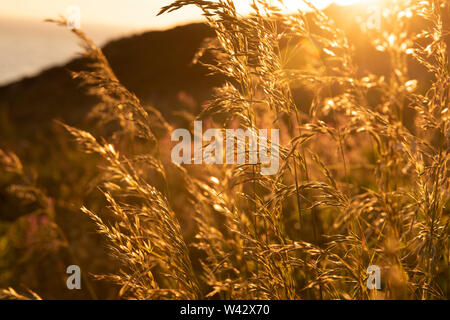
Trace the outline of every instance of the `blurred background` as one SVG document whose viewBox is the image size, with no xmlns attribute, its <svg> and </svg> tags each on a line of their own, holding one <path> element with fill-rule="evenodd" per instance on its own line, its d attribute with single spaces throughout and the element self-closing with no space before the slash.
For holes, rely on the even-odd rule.
<svg viewBox="0 0 450 320">
<path fill-rule="evenodd" d="M 78 52 L 77 41 L 64 30 L 42 21 L 47 18 L 55 18 L 61 14 L 65 15 L 69 6 L 76 6 L 80 7 L 82 27 L 99 46 L 112 39 L 150 29 L 164 29 L 177 24 L 181 24 L 201 19 L 199 12 L 195 7 L 187 8 L 182 12 L 176 12 L 170 15 L 156 16 L 160 8 L 169 2 L 162 0 L 133 0 L 125 2 L 120 0 L 109 1 L 105 0 L 96 1 L 82 0 L 75 1 L 67 0 L 19 0 L 14 2 L 2 1 L 0 7 L 0 85 L 16 80 L 24 76 L 30 76 L 45 68 L 66 62 Z"/>
</svg>

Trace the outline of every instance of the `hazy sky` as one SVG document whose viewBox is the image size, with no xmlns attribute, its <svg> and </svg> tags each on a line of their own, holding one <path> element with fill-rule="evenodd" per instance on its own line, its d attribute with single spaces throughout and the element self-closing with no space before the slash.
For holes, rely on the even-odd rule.
<svg viewBox="0 0 450 320">
<path fill-rule="evenodd" d="M 0 0 L 0 16 L 17 17 L 37 20 L 64 14 L 70 5 L 77 5 L 81 10 L 82 23 L 96 23 L 101 24 L 124 25 L 140 28 L 162 28 L 173 25 L 195 20 L 201 19 L 200 10 L 193 6 L 184 8 L 180 11 L 157 17 L 155 16 L 161 7 L 172 2 L 172 0 Z M 288 7 L 293 8 L 299 5 L 302 0 L 284 0 Z M 318 6 L 323 6 L 329 4 L 333 0 L 310 0 Z M 237 5 L 242 8 L 246 6 L 249 0 L 236 0 Z M 336 0 L 333 2 L 339 2 L 345 4 L 357 2 L 361 0 Z"/>
<path fill-rule="evenodd" d="M 197 8 L 191 6 L 183 9 L 182 11 L 158 17 L 156 15 L 160 8 L 165 5 L 171 3 L 171 0 L 10 0 L 0 0 L 0 16 L 24 18 L 36 20 L 40 20 L 50 17 L 55 17 L 61 14 L 65 14 L 68 7 L 72 5 L 79 6 L 81 13 L 81 22 L 89 24 L 91 23 L 113 25 L 126 25 L 141 28 L 146 28 L 150 27 L 154 28 L 165 27 L 175 24 L 200 19 L 201 17 Z"/>
</svg>

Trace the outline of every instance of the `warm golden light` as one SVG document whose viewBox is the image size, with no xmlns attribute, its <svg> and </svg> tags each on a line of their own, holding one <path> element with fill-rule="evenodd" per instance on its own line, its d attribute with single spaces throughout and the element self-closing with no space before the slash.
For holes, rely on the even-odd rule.
<svg viewBox="0 0 450 320">
<path fill-rule="evenodd" d="M 309 0 L 309 2 L 319 9 L 323 9 L 333 3 L 340 5 L 351 5 L 360 3 L 365 4 L 376 2 L 378 0 Z M 271 0 L 272 4 L 280 7 L 286 11 L 289 12 L 295 11 L 299 9 L 303 9 L 307 10 L 308 6 L 301 0 L 283 0 L 282 3 L 278 0 Z M 235 4 L 238 11 L 242 13 L 246 13 L 250 12 L 250 6 L 251 0 L 235 0 Z"/>
</svg>

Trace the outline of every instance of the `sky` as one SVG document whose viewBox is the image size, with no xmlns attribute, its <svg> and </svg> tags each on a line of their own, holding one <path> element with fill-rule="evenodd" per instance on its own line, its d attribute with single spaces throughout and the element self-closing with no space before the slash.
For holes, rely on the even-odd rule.
<svg viewBox="0 0 450 320">
<path fill-rule="evenodd" d="M 72 5 L 79 6 L 81 13 L 82 23 L 91 23 L 109 25 L 121 25 L 136 28 L 151 28 L 158 29 L 201 19 L 200 10 L 193 6 L 186 7 L 179 11 L 157 17 L 156 15 L 161 7 L 171 3 L 173 0 L 10 0 L 2 0 L 0 3 L 0 17 L 19 18 L 23 18 L 35 20 L 41 20 L 50 17 L 55 17 L 66 12 L 67 8 Z M 349 4 L 366 0 L 309 0 L 319 7 L 324 7 L 332 2 L 336 2 L 342 4 Z M 296 8 L 303 1 L 299 0 L 284 0 L 288 8 Z M 245 12 L 245 9 L 248 5 L 249 0 L 235 0 L 238 8 Z"/>
<path fill-rule="evenodd" d="M 184 8 L 182 12 L 175 13 L 158 17 L 156 15 L 161 7 L 171 2 L 171 0 L 14 0 L 10 1 L 6 0 L 0 1 L 0 17 L 17 18 L 31 20 L 41 20 L 51 17 L 56 17 L 60 14 L 65 14 L 67 10 L 70 6 L 77 6 L 80 8 L 82 24 L 97 24 L 121 26 L 140 28 L 161 28 L 168 27 L 172 25 L 200 19 L 201 18 L 199 10 L 194 7 Z"/>
</svg>

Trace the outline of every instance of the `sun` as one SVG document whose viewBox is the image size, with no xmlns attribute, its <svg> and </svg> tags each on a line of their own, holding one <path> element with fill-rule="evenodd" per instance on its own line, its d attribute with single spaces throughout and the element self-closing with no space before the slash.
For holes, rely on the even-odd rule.
<svg viewBox="0 0 450 320">
<path fill-rule="evenodd" d="M 331 4 L 331 3 L 335 3 L 339 5 L 349 5 L 363 2 L 367 2 L 367 0 L 311 0 L 310 2 L 315 6 L 319 8 L 323 8 Z M 303 7 L 307 7 L 306 6 L 301 0 L 285 0 L 283 1 L 286 7 L 290 10 L 296 10 Z"/>
<path fill-rule="evenodd" d="M 340 5 L 365 4 L 369 4 L 380 0 L 309 0 L 313 5 L 320 9 L 322 9 L 328 6 L 333 3 Z M 271 0 L 272 4 L 282 7 L 285 11 L 290 12 L 295 11 L 299 9 L 303 9 L 307 10 L 308 6 L 301 0 L 283 0 L 284 6 L 280 5 L 278 0 Z M 251 0 L 234 0 L 235 5 L 238 11 L 242 13 L 246 13 L 250 12 L 250 6 Z"/>
</svg>

